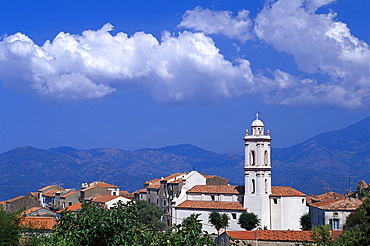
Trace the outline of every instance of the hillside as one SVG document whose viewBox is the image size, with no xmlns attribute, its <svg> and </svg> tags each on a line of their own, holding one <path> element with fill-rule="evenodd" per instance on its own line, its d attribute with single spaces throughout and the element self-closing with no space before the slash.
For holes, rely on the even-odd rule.
<svg viewBox="0 0 370 246">
<path fill-rule="evenodd" d="M 215 174 L 229 179 L 231 184 L 243 184 L 243 156 L 234 154 L 219 154 L 186 144 L 154 149 L 141 149 L 132 151 L 110 148 L 101 148 L 89 150 L 80 150 L 69 147 L 62 147 L 46 150 L 29 147 L 22 147 L 0 154 L 0 200 L 6 200 L 21 195 L 25 195 L 29 191 L 35 191 L 44 186 L 51 184 L 59 184 L 67 188 L 78 188 L 81 183 L 99 180 L 118 185 L 123 189 L 133 191 L 141 188 L 144 181 L 169 175 L 178 172 L 185 172 L 195 170 L 209 174 Z M 273 185 L 289 185 L 307 194 L 319 194 L 328 189 L 343 193 L 348 189 L 348 177 L 352 175 L 353 187 L 362 179 L 368 182 L 370 173 L 369 142 L 369 117 L 359 122 L 343 129 L 320 134 L 302 143 L 283 149 L 272 148 Z"/>
</svg>

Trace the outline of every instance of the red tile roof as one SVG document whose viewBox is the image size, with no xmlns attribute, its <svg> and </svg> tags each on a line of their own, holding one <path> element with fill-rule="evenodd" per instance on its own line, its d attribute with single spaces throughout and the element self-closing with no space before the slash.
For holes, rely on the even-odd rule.
<svg viewBox="0 0 370 246">
<path fill-rule="evenodd" d="M 44 187 L 38 190 L 39 192 L 43 192 L 43 191 L 54 187 L 58 187 L 57 186 L 51 185 Z"/>
<path fill-rule="evenodd" d="M 244 194 L 244 187 L 240 186 L 216 185 L 197 185 L 186 192 L 188 193 L 202 193 L 225 194 L 240 194 L 240 195 Z"/>
<path fill-rule="evenodd" d="M 119 186 L 112 185 L 104 182 L 100 182 L 95 185 L 103 188 L 119 188 Z"/>
<path fill-rule="evenodd" d="M 143 184 L 151 184 L 157 182 L 158 182 L 162 179 L 155 179 L 153 180 L 147 181 Z"/>
<path fill-rule="evenodd" d="M 61 191 L 61 188 L 55 188 L 57 189 L 53 189 L 42 194 L 42 195 L 50 197 L 54 197 L 57 192 Z"/>
<path fill-rule="evenodd" d="M 184 175 L 186 173 L 176 173 L 174 174 L 173 174 L 167 177 L 160 180 L 161 181 L 168 181 L 168 180 L 176 178 L 176 177 Z"/>
<path fill-rule="evenodd" d="M 235 239 L 244 240 L 251 240 L 272 241 L 282 241 L 297 242 L 312 241 L 309 231 L 301 231 L 281 230 L 258 230 L 254 231 L 227 231 L 227 234 L 231 237 Z"/>
<path fill-rule="evenodd" d="M 133 193 L 133 194 L 146 193 L 147 193 L 147 192 L 146 188 L 145 188 L 138 190 Z"/>
<path fill-rule="evenodd" d="M 81 209 L 82 207 L 82 203 L 79 203 L 72 205 L 64 208 L 58 211 L 58 213 L 64 211 L 68 210 L 71 211 L 76 211 Z"/>
<path fill-rule="evenodd" d="M 56 218 L 52 217 L 41 217 L 37 216 L 35 217 L 23 217 L 21 220 L 21 224 L 25 226 L 30 227 L 33 229 L 46 229 L 51 230 L 56 223 Z"/>
<path fill-rule="evenodd" d="M 19 199 L 26 197 L 24 196 L 20 196 L 13 198 L 6 201 L 7 202 L 12 202 Z"/>
<path fill-rule="evenodd" d="M 182 178 L 181 178 L 174 180 L 167 183 L 183 183 L 184 182 Z"/>
<path fill-rule="evenodd" d="M 70 191 L 62 195 L 61 198 L 65 198 L 71 195 L 78 193 L 80 191 L 75 190 L 71 190 L 73 191 Z"/>
<path fill-rule="evenodd" d="M 158 182 L 159 183 L 155 183 L 147 187 L 147 189 L 160 189 L 160 183 Z"/>
<path fill-rule="evenodd" d="M 185 201 L 177 206 L 176 208 L 180 208 L 199 209 L 206 209 L 225 210 L 245 210 L 247 209 L 243 208 L 242 204 L 238 202 L 227 202 L 207 201 Z"/>
<path fill-rule="evenodd" d="M 363 202 L 362 200 L 354 198 L 340 198 L 340 199 L 324 201 L 325 202 L 318 202 L 310 204 L 310 206 L 325 210 L 350 210 L 352 211 L 357 209 Z"/>
<path fill-rule="evenodd" d="M 294 196 L 306 196 L 305 194 L 291 187 L 287 186 L 272 186 L 271 188 L 272 194 L 269 196 L 291 197 Z"/>
<path fill-rule="evenodd" d="M 37 211 L 41 209 L 44 209 L 49 211 L 52 212 L 52 211 L 46 208 L 42 207 L 33 207 L 25 211 L 24 212 L 25 215 L 30 214 Z"/>
<path fill-rule="evenodd" d="M 96 196 L 91 199 L 93 202 L 100 203 L 105 203 L 117 198 L 121 196 L 104 195 L 98 195 Z"/>
</svg>

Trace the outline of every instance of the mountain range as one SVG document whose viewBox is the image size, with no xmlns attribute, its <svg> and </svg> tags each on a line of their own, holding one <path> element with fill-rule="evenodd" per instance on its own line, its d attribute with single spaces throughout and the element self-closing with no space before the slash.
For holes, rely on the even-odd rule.
<svg viewBox="0 0 370 246">
<path fill-rule="evenodd" d="M 120 186 L 122 190 L 134 191 L 142 188 L 143 182 L 153 179 L 167 176 L 177 172 L 188 172 L 192 170 L 196 170 L 202 173 L 217 175 L 229 179 L 231 184 L 244 185 L 243 168 L 244 156 L 237 154 L 220 154 L 187 144 L 166 147 L 153 149 L 126 150 L 111 148 L 102 148 L 87 150 L 81 150 L 70 147 L 61 147 L 45 150 L 28 146 L 15 149 L 0 154 L 0 200 L 6 200 L 21 195 L 25 195 L 30 191 L 36 191 L 44 186 L 52 184 L 58 184 L 65 188 L 73 188 L 78 189 L 83 182 L 103 181 Z M 329 190 L 344 193 L 350 189 L 355 189 L 357 182 L 364 179 L 369 184 L 370 176 L 370 164 L 369 135 L 370 118 L 368 117 L 359 122 L 340 130 L 326 132 L 315 136 L 299 144 L 286 148 L 272 148 L 272 179 L 273 185 L 283 185 L 290 186 L 307 194 L 319 194 Z"/>
</svg>

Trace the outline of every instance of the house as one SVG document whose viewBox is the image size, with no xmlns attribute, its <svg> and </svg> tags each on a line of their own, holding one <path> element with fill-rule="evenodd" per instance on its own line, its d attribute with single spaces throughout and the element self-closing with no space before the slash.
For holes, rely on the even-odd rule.
<svg viewBox="0 0 370 246">
<path fill-rule="evenodd" d="M 46 208 L 42 207 L 34 207 L 29 209 L 23 212 L 26 217 L 35 217 L 33 216 L 42 217 L 56 217 L 56 213 Z"/>
<path fill-rule="evenodd" d="M 230 244 L 228 243 L 235 243 L 232 245 L 241 245 L 264 246 L 272 246 L 270 245 L 279 246 L 294 246 L 300 243 L 308 242 L 312 241 L 309 231 L 303 231 L 281 230 L 257 230 L 253 231 L 227 231 L 220 235 L 217 239 L 220 245 L 225 246 Z"/>
<path fill-rule="evenodd" d="M 119 196 L 124 197 L 128 199 L 133 200 L 135 198 L 134 194 L 131 193 L 127 191 L 119 191 Z"/>
<path fill-rule="evenodd" d="M 60 192 L 56 193 L 56 202 L 58 209 L 64 208 L 71 205 L 79 203 L 80 193 L 79 191 L 71 189 L 64 192 Z"/>
<path fill-rule="evenodd" d="M 119 196 L 105 195 L 97 195 L 92 198 L 91 197 L 91 201 L 100 205 L 105 208 L 107 208 L 109 209 L 114 207 L 118 202 L 123 202 L 121 203 L 125 204 L 131 201 L 131 200 L 124 197 Z"/>
<path fill-rule="evenodd" d="M 323 193 L 325 194 L 315 195 L 307 196 L 307 203 L 309 204 L 318 202 L 322 202 L 339 199 L 340 198 L 344 198 L 344 195 L 332 191 L 328 191 L 328 192 Z"/>
<path fill-rule="evenodd" d="M 15 198 L 8 200 L 5 203 L 5 208 L 7 212 L 14 212 L 23 209 L 29 209 L 33 207 L 40 207 L 40 202 L 37 197 L 35 197 L 34 193 L 30 192 L 29 192 L 27 196 L 19 196 Z"/>
<path fill-rule="evenodd" d="M 57 210 L 56 196 L 56 194 L 64 191 L 65 189 L 59 186 L 54 185 L 50 185 L 42 188 L 38 190 L 38 197 L 41 203 L 42 207 L 48 208 L 52 210 Z"/>
<path fill-rule="evenodd" d="M 210 233 L 218 233 L 214 227 L 208 223 L 210 212 L 215 211 L 227 214 L 229 218 L 229 229 L 238 230 L 243 229 L 238 225 L 238 220 L 241 214 L 248 210 L 243 207 L 242 200 L 243 202 L 244 187 L 242 186 L 209 185 L 197 185 L 186 191 L 186 199 L 175 199 L 173 203 L 172 212 L 173 222 L 176 224 L 180 224 L 183 219 L 194 213 L 200 214 L 199 219 L 203 221 L 203 229 Z"/>
<path fill-rule="evenodd" d="M 117 186 L 105 183 L 105 182 L 96 181 L 89 184 L 86 183 L 82 184 L 80 192 L 80 196 L 79 201 L 82 202 L 87 199 L 98 194 L 103 195 L 110 195 L 117 196 L 119 193 L 119 187 Z"/>
<path fill-rule="evenodd" d="M 309 208 L 310 213 L 311 217 L 311 226 L 327 225 L 331 225 L 332 230 L 342 230 L 346 220 L 347 216 L 358 208 L 363 202 L 362 200 L 356 198 L 345 197 L 332 200 L 324 201 L 322 202 L 312 203 Z"/>
</svg>

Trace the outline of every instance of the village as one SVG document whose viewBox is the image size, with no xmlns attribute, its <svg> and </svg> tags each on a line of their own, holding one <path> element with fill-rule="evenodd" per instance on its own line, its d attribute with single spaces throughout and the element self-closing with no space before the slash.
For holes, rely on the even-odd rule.
<svg viewBox="0 0 370 246">
<path fill-rule="evenodd" d="M 245 164 L 243 169 L 245 180 L 245 186 L 230 185 L 229 180 L 216 175 L 200 173 L 195 170 L 183 173 L 177 173 L 145 182 L 142 189 L 130 193 L 113 184 L 97 181 L 90 183 L 82 183 L 80 190 L 70 189 L 54 185 L 42 187 L 37 191 L 5 201 L 1 202 L 7 212 L 14 212 L 24 208 L 24 222 L 33 224 L 51 230 L 61 216 L 63 211 L 79 211 L 84 201 L 91 201 L 107 209 L 114 207 L 118 202 L 126 203 L 144 200 L 159 207 L 163 213 L 161 220 L 169 227 L 175 224 L 179 224 L 192 214 L 198 214 L 202 224 L 202 229 L 210 234 L 219 235 L 217 239 L 220 245 L 228 245 L 231 238 L 247 243 L 263 243 L 273 242 L 277 245 L 294 245 L 294 243 L 309 241 L 311 236 L 307 230 L 303 230 L 300 221 L 302 216 L 309 214 L 312 228 L 322 225 L 329 225 L 334 235 L 340 235 L 348 215 L 356 210 L 363 203 L 364 198 L 355 193 L 341 194 L 331 191 L 318 195 L 307 195 L 294 188 L 286 186 L 272 186 L 271 148 L 270 144 L 271 140 L 270 134 L 257 114 L 251 125 L 251 130 L 247 129 L 244 137 L 245 147 Z M 243 229 L 240 225 L 239 218 L 245 212 L 253 213 L 257 215 L 260 221 L 259 227 L 252 231 Z M 209 221 L 209 215 L 214 211 L 228 216 L 229 222 L 227 227 L 217 230 Z M 364 180 L 358 183 L 358 191 L 369 187 Z"/>
</svg>

